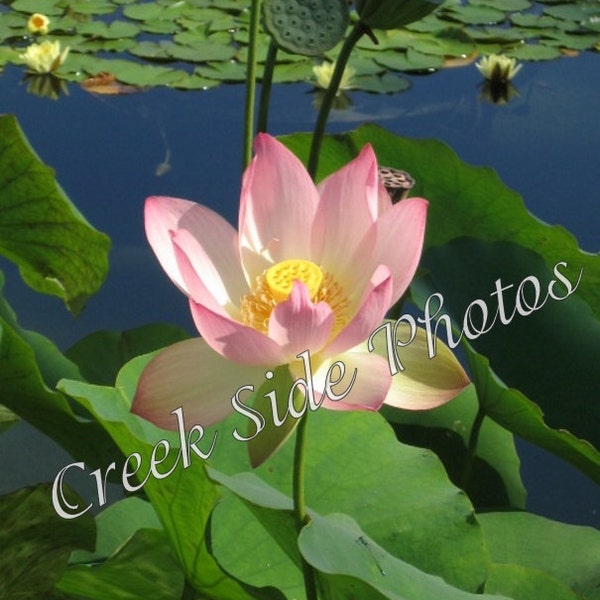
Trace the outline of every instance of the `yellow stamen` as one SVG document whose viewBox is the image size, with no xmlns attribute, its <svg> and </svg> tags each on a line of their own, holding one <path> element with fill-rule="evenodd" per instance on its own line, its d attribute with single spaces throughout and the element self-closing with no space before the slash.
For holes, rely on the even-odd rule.
<svg viewBox="0 0 600 600">
<path fill-rule="evenodd" d="M 272 295 L 276 302 L 281 302 L 287 299 L 291 293 L 294 281 L 300 281 L 307 287 L 311 300 L 316 296 L 323 278 L 323 273 L 320 267 L 311 261 L 300 259 L 290 259 L 278 263 L 269 268 L 265 273 L 265 278 Z"/>
<path fill-rule="evenodd" d="M 257 277 L 251 293 L 243 296 L 240 307 L 242 322 L 260 331 L 267 333 L 270 316 L 272 311 L 278 303 L 287 300 L 292 289 L 293 280 L 299 280 L 307 287 L 312 303 L 327 302 L 330 306 L 334 314 L 334 323 L 332 333 L 332 337 L 338 333 L 348 322 L 349 302 L 340 284 L 334 279 L 332 275 L 311 261 L 294 259 L 280 262 L 274 265 Z"/>
</svg>

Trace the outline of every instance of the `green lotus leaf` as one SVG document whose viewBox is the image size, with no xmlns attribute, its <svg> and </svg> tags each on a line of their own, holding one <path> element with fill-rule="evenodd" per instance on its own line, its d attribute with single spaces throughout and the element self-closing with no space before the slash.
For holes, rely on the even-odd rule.
<svg viewBox="0 0 600 600">
<path fill-rule="evenodd" d="M 0 404 L 0 433 L 1 433 L 8 429 L 18 422 L 20 421 L 19 417 L 13 412 L 4 406 Z"/>
<path fill-rule="evenodd" d="M 597 529 L 560 523 L 528 513 L 518 512 L 494 513 L 482 514 L 479 518 L 492 559 L 497 564 L 515 564 L 544 573 L 561 582 L 576 594 L 575 598 L 585 598 L 591 600 L 598 600 L 600 596 L 600 533 Z M 538 594 L 532 593 L 526 596 L 513 596 L 519 600 L 537 600 L 541 598 L 562 599 L 563 596 Z"/>
<path fill-rule="evenodd" d="M 91 227 L 67 197 L 55 180 L 53 171 L 42 163 L 29 145 L 15 118 L 11 115 L 2 115 L 0 119 L 0 234 L 0 252 L 17 264 L 24 280 L 35 290 L 62 298 L 72 312 L 78 313 L 103 282 L 108 268 L 108 249 L 111 243 L 106 236 Z"/>
<path fill-rule="evenodd" d="M 450 402 L 430 411 L 407 411 L 384 406 L 381 412 L 393 426 L 397 436 L 404 443 L 430 448 L 440 457 L 452 482 L 466 491 L 477 509 L 506 507 L 525 508 L 526 492 L 520 477 L 520 461 L 515 448 L 514 437 L 510 432 L 490 419 L 484 419 L 479 434 L 474 459 L 470 458 L 468 452 L 472 427 L 479 407 L 475 386 L 471 385 Z"/>
<path fill-rule="evenodd" d="M 22 599 L 50 597 L 52 589 L 66 567 L 69 554 L 74 548 L 94 549 L 95 525 L 92 516 L 88 514 L 75 521 L 64 520 L 54 511 L 51 498 L 51 487 L 48 483 L 31 488 L 25 488 L 16 492 L 0 497 L 0 520 L 2 524 L 0 531 L 0 571 L 3 575 L 0 579 L 0 598 Z M 71 502 L 76 502 L 74 493 L 67 489 L 67 496 Z"/>
<path fill-rule="evenodd" d="M 90 600 L 105 600 L 109 598 L 126 598 L 130 600 L 144 600 L 151 598 L 158 600 L 169 600 L 180 597 L 184 586 L 184 575 L 177 561 L 165 532 L 159 529 L 140 529 L 112 556 L 102 564 L 91 567 L 87 565 L 75 565 L 67 569 L 57 584 L 58 589 L 73 596 Z"/>
<path fill-rule="evenodd" d="M 561 581 L 539 569 L 504 563 L 505 564 L 494 564 L 491 569 L 490 575 L 485 585 L 485 591 L 491 593 L 499 593 L 504 594 L 515 600 L 537 600 L 544 598 L 555 600 L 582 600 L 582 596 L 576 593 Z"/>
</svg>

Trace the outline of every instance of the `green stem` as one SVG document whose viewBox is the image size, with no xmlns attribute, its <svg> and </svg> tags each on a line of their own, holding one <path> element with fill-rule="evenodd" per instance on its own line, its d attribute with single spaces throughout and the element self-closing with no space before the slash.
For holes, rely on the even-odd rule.
<svg viewBox="0 0 600 600">
<path fill-rule="evenodd" d="M 467 455 L 463 469 L 460 484 L 461 489 L 465 491 L 470 483 L 471 476 L 476 454 L 479 436 L 484 419 L 486 415 L 482 407 L 480 407 L 476 415 L 471 429 Z"/>
<path fill-rule="evenodd" d="M 268 49 L 262 80 L 257 125 L 257 132 L 267 132 L 268 114 L 274 69 L 277 55 L 278 46 L 272 37 Z"/>
<path fill-rule="evenodd" d="M 182 592 L 181 599 L 179 600 L 195 600 L 196 596 L 196 592 L 194 588 L 186 581 Z"/>
<path fill-rule="evenodd" d="M 248 52 L 247 68 L 246 75 L 246 94 L 244 112 L 243 156 L 243 161 L 242 166 L 245 170 L 250 163 L 252 156 L 252 142 L 254 127 L 253 123 L 254 119 L 254 113 L 256 89 L 257 55 L 257 41 L 259 32 L 261 0 L 252 0 L 250 16 L 250 22 Z"/>
<path fill-rule="evenodd" d="M 299 535 L 302 529 L 310 520 L 306 512 L 304 493 L 304 477 L 305 457 L 306 427 L 308 410 L 301 418 L 297 428 L 296 435 L 294 459 L 293 480 L 293 492 L 294 512 Z M 302 558 L 302 565 L 306 596 L 307 600 L 318 600 L 314 571 L 309 563 Z"/>
<path fill-rule="evenodd" d="M 354 47 L 362 35 L 370 31 L 368 27 L 360 21 L 358 21 L 344 42 L 337 59 L 330 83 L 323 97 L 313 135 L 307 169 L 314 181 L 316 175 L 322 141 L 330 111 L 334 101 L 346 66 L 351 53 Z"/>
</svg>

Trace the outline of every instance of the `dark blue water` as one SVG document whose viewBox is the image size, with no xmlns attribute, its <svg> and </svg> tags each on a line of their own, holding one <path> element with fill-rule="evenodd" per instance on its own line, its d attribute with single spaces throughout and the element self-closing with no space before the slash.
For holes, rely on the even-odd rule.
<svg viewBox="0 0 600 600">
<path fill-rule="evenodd" d="M 76 86 L 56 102 L 27 94 L 17 67 L 8 67 L 0 78 L 0 112 L 13 112 L 42 160 L 55 169 L 58 181 L 91 223 L 112 237 L 111 270 L 104 287 L 77 319 L 72 318 L 57 299 L 39 296 L 26 288 L 8 263 L 0 260 L 0 268 L 7 273 L 6 295 L 16 310 L 23 326 L 43 332 L 64 349 L 91 331 L 103 329 L 123 329 L 161 320 L 193 329 L 185 300 L 163 274 L 147 246 L 143 232 L 142 209 L 144 198 L 152 193 L 178 196 L 205 203 L 236 223 L 240 178 L 243 87 L 227 86 L 203 92 L 184 93 L 161 89 L 120 97 L 94 97 Z M 583 250 L 598 252 L 600 244 L 600 123 L 597 100 L 600 89 L 600 55 L 588 53 L 578 58 L 526 64 L 514 82 L 520 95 L 503 107 L 480 100 L 480 76 L 474 66 L 411 78 L 412 88 L 406 93 L 389 97 L 350 92 L 353 107 L 333 115 L 328 131 L 345 131 L 367 121 L 377 122 L 394 132 L 413 137 L 443 139 L 468 163 L 494 167 L 507 185 L 522 194 L 529 210 L 545 222 L 562 224 L 574 234 Z M 564 521 L 600 526 L 600 488 L 557 459 L 523 444 L 523 477 L 530 492 L 529 509 Z M 53 477 L 70 459 L 50 442 L 22 423 L 0 436 L 0 493 Z M 274 87 L 269 130 L 275 134 L 312 130 L 315 114 L 310 85 L 300 84 Z M 155 171 L 169 151 L 171 169 L 159 178 Z"/>
</svg>

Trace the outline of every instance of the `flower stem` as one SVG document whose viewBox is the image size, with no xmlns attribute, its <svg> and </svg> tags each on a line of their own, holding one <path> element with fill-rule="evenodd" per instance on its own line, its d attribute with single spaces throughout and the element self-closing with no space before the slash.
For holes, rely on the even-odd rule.
<svg viewBox="0 0 600 600">
<path fill-rule="evenodd" d="M 296 431 L 293 477 L 293 493 L 294 511 L 298 533 L 299 534 L 302 529 L 310 520 L 306 512 L 304 493 L 304 477 L 305 457 L 306 427 L 308 410 L 301 418 Z M 307 600 L 318 600 L 314 571 L 309 563 L 302 557 L 302 566 L 306 596 Z"/>
<path fill-rule="evenodd" d="M 475 459 L 479 436 L 484 419 L 486 415 L 482 407 L 480 406 L 476 415 L 471 429 L 467 454 L 460 481 L 460 488 L 465 492 L 470 482 Z"/>
<path fill-rule="evenodd" d="M 257 132 L 267 132 L 268 114 L 273 75 L 277 56 L 278 46 L 272 37 L 269 44 L 263 75 L 261 87 L 257 125 Z"/>
<path fill-rule="evenodd" d="M 334 101 L 346 66 L 351 53 L 354 47 L 363 34 L 370 32 L 369 27 L 360 21 L 358 21 L 343 44 L 338 57 L 336 61 L 334 71 L 329 85 L 322 100 L 313 135 L 307 169 L 314 181 L 317 171 L 321 145 L 330 111 Z"/>
<path fill-rule="evenodd" d="M 252 156 L 252 142 L 254 126 L 254 113 L 256 89 L 257 55 L 257 43 L 260 20 L 260 16 L 261 0 L 252 0 L 250 12 L 250 22 L 248 52 L 247 68 L 246 73 L 246 92 L 244 112 L 243 156 L 242 168 L 245 170 L 250 163 Z"/>
<path fill-rule="evenodd" d="M 196 598 L 196 592 L 192 586 L 186 581 L 182 592 L 181 599 L 179 600 L 195 600 Z"/>
</svg>

